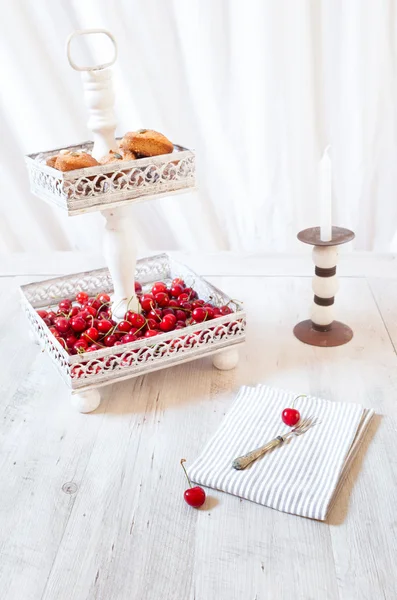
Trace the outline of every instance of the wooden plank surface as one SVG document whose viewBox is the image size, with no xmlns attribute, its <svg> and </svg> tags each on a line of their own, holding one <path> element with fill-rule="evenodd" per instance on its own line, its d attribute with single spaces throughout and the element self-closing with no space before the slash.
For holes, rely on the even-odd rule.
<svg viewBox="0 0 397 600">
<path fill-rule="evenodd" d="M 320 600 L 396 599 L 397 591 L 395 571 L 397 510 L 395 501 L 397 444 L 396 439 L 397 358 L 391 339 L 397 345 L 397 284 L 384 279 L 344 278 L 337 299 L 338 316 L 353 327 L 355 336 L 350 344 L 336 349 L 318 349 L 303 345 L 291 335 L 293 324 L 307 316 L 311 297 L 309 277 L 213 277 L 212 281 L 232 296 L 244 301 L 249 317 L 248 337 L 238 367 L 232 372 L 218 372 L 208 358 L 104 388 L 104 399 L 98 411 L 89 415 L 76 414 L 69 406 L 68 391 L 48 360 L 28 338 L 25 318 L 16 304 L 16 279 L 0 280 L 1 394 L 0 455 L 3 490 L 0 501 L 0 597 L 5 600 L 158 600 L 288 600 L 292 598 Z M 326 524 L 278 512 L 210 490 L 208 504 L 198 511 L 183 504 L 185 482 L 179 461 L 182 456 L 191 462 L 221 421 L 238 386 L 258 382 L 364 404 L 379 413 Z"/>
</svg>

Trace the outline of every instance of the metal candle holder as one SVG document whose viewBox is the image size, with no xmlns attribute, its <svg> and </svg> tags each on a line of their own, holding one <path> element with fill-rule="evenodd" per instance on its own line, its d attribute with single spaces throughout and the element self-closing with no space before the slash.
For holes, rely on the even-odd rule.
<svg viewBox="0 0 397 600">
<path fill-rule="evenodd" d="M 334 298 L 339 286 L 336 274 L 337 254 L 337 246 L 352 241 L 355 236 L 354 232 L 340 227 L 332 227 L 332 237 L 330 241 L 322 241 L 320 235 L 320 227 L 313 227 L 299 232 L 297 236 L 300 241 L 313 246 L 313 260 L 315 264 L 315 276 L 312 283 L 314 294 L 311 319 L 300 322 L 294 328 L 294 335 L 301 341 L 310 345 L 322 347 L 330 347 L 342 345 L 347 343 L 353 338 L 353 332 L 350 327 L 334 319 L 333 311 L 334 305 Z"/>
</svg>

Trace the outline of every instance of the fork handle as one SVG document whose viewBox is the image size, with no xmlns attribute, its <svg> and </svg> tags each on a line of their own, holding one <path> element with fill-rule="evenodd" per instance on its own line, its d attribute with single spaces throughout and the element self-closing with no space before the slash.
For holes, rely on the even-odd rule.
<svg viewBox="0 0 397 600">
<path fill-rule="evenodd" d="M 263 446 L 256 449 L 242 456 L 235 459 L 232 464 L 232 467 L 238 470 L 242 470 L 246 468 L 250 464 L 256 460 L 270 450 L 276 447 L 284 442 L 285 438 L 281 436 L 278 436 Z"/>
</svg>

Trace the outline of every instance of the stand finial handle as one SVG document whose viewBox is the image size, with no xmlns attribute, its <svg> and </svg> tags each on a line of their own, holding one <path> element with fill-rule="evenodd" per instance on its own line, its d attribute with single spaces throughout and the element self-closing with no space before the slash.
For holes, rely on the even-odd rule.
<svg viewBox="0 0 397 600">
<path fill-rule="evenodd" d="M 109 67 L 114 64 L 117 57 L 117 45 L 115 39 L 111 33 L 104 29 L 87 29 L 85 30 L 76 30 L 69 37 L 67 43 L 67 55 L 69 62 L 73 69 L 82 72 L 82 78 L 83 82 L 85 103 L 89 112 L 88 128 L 92 131 L 94 143 L 92 155 L 95 159 L 99 160 L 111 150 L 119 150 L 115 138 L 115 131 L 117 123 L 113 110 L 114 102 L 114 97 L 112 81 L 112 71 Z M 113 43 L 114 47 L 114 56 L 110 62 L 90 67 L 83 66 L 79 66 L 73 61 L 70 51 L 71 42 L 75 37 L 87 34 L 103 34 L 109 37 Z"/>
<path fill-rule="evenodd" d="M 81 71 L 93 71 L 106 69 L 114 64 L 117 58 L 118 50 L 116 41 L 114 37 L 108 30 L 104 29 L 86 29 L 82 30 L 76 30 L 69 35 L 67 41 L 66 48 L 67 56 L 69 63 L 74 70 Z M 71 56 L 71 43 L 74 38 L 79 36 L 86 35 L 90 35 L 93 34 L 101 34 L 105 35 L 110 38 L 113 44 L 114 50 L 114 56 L 110 62 L 92 66 L 80 66 L 76 64 L 73 60 Z"/>
</svg>

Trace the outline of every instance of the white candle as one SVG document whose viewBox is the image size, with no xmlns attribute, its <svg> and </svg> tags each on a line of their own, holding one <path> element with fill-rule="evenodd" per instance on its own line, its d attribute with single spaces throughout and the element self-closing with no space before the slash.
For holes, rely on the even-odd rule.
<svg viewBox="0 0 397 600">
<path fill-rule="evenodd" d="M 329 154 L 329 145 L 325 150 L 322 158 L 320 162 L 320 237 L 321 241 L 330 241 L 332 238 L 332 189 L 331 166 L 331 160 Z"/>
</svg>

